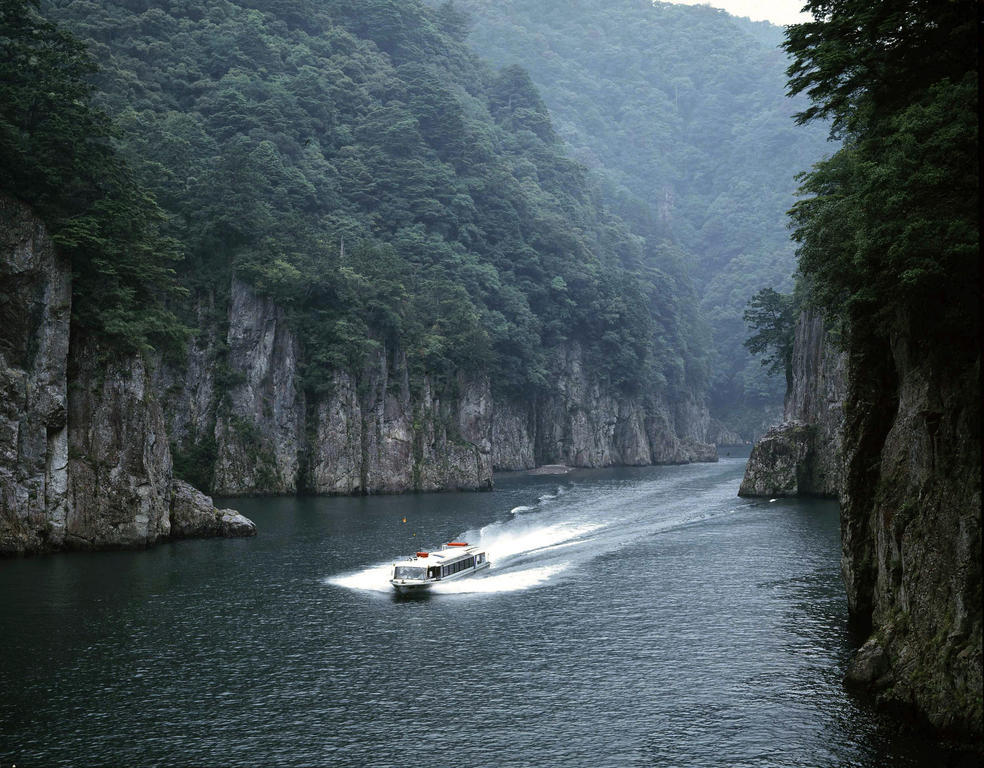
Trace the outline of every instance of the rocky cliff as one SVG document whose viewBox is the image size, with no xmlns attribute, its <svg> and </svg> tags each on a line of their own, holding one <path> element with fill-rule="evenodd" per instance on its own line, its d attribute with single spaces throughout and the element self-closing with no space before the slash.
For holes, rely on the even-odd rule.
<svg viewBox="0 0 984 768">
<path fill-rule="evenodd" d="M 603 385 L 585 368 L 580 347 L 572 343 L 558 355 L 554 391 L 526 402 L 510 400 L 495 401 L 492 422 L 492 461 L 495 468 L 504 470 L 525 469 L 544 464 L 563 464 L 576 467 L 595 467 L 617 465 L 637 466 L 658 463 L 683 463 L 695 461 L 716 461 L 716 448 L 707 441 L 709 421 L 708 410 L 692 398 L 671 406 L 658 396 L 627 396 Z"/>
<path fill-rule="evenodd" d="M 837 495 L 841 501 L 842 568 L 852 620 L 867 639 L 849 667 L 847 682 L 873 694 L 880 703 L 918 717 L 943 733 L 979 739 L 982 731 L 981 458 L 979 359 L 973 347 L 942 350 L 912 341 L 916 334 L 901 324 L 889 343 L 869 338 L 856 331 L 848 353 L 836 352 L 825 338 L 820 317 L 805 312 L 797 325 L 792 382 L 786 400 L 785 423 L 769 432 L 754 448 L 741 488 L 740 495 Z"/>
<path fill-rule="evenodd" d="M 446 490 L 451 489 L 476 490 L 492 488 L 491 439 L 491 398 L 488 377 L 459 376 L 456 386 L 440 394 L 435 393 L 428 378 L 412 391 L 405 357 L 399 350 L 390 352 L 384 347 L 370 359 L 357 380 L 345 372 L 335 374 L 330 394 L 317 403 L 314 439 L 311 444 L 307 488 L 314 493 L 354 493 Z"/>
<path fill-rule="evenodd" d="M 71 307 L 71 265 L 59 256 L 42 224 L 22 206 L 0 196 L 0 551 L 36 551 L 63 545 L 68 507 L 68 464 L 69 460 L 67 368 Z"/>
<path fill-rule="evenodd" d="M 872 692 L 880 703 L 914 713 L 942 732 L 980 740 L 982 733 L 981 449 L 979 357 L 974 350 L 925 348 L 912 341 L 913 335 L 902 329 L 894 334 L 889 346 L 859 348 L 851 355 L 844 436 L 845 481 L 841 501 L 842 565 L 851 616 L 870 634 L 848 671 L 848 681 Z"/>
<path fill-rule="evenodd" d="M 574 343 L 557 354 L 554 392 L 526 400 L 493 397 L 488 375 L 459 373 L 455 381 L 438 387 L 428 376 L 412 382 L 404 351 L 382 344 L 358 371 L 335 371 L 316 395 L 305 395 L 298 373 L 303 346 L 292 332 L 281 309 L 238 280 L 233 280 L 227 313 L 221 322 L 211 322 L 192 345 L 183 371 L 161 362 L 154 377 L 180 457 L 197 457 L 213 463 L 213 490 L 224 495 L 301 492 L 339 494 L 491 488 L 493 469 L 516 470 L 552 463 L 587 467 L 717 460 L 714 446 L 706 441 L 710 427 L 707 409 L 694 397 L 673 405 L 657 397 L 627 397 L 603 385 L 585 368 L 580 347 Z M 214 299 L 207 295 L 198 306 L 198 318 L 215 317 Z M 214 370 L 228 368 L 224 387 L 216 385 Z"/>
<path fill-rule="evenodd" d="M 145 546 L 172 536 L 171 522 L 177 494 L 163 418 L 142 358 L 138 355 L 117 356 L 114 351 L 84 339 L 71 328 L 71 268 L 54 247 L 42 223 L 25 206 L 0 197 L 0 409 L 0 554 L 44 552 L 67 548 L 101 549 Z M 180 505 L 180 516 L 203 535 L 244 535 L 255 531 L 251 523 L 233 513 L 217 513 L 207 496 Z M 221 525 L 204 526 L 218 514 L 223 521 Z"/>
<path fill-rule="evenodd" d="M 753 448 L 738 495 L 773 497 L 803 495 L 837 497 L 842 489 L 844 476 L 842 446 L 843 410 L 847 384 L 845 354 L 830 341 L 822 316 L 812 310 L 804 310 L 798 319 L 795 332 L 791 382 L 785 397 L 783 423 L 769 430 Z"/>
</svg>

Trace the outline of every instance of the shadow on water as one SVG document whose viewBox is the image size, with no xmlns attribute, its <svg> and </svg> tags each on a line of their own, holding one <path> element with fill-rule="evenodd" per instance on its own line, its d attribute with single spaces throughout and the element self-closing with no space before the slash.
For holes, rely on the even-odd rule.
<svg viewBox="0 0 984 768">
<path fill-rule="evenodd" d="M 395 603 L 425 603 L 432 600 L 434 597 L 430 590 L 420 590 L 413 592 L 399 593 L 394 590 L 391 596 L 391 600 Z"/>
</svg>

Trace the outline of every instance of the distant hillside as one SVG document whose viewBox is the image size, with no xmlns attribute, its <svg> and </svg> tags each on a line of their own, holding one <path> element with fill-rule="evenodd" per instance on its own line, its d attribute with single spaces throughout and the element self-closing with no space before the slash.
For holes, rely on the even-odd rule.
<svg viewBox="0 0 984 768">
<path fill-rule="evenodd" d="M 785 98 L 785 54 L 778 49 L 783 29 L 734 17 L 710 8 L 634 0 L 561 2 L 554 0 L 457 0 L 456 5 L 471 17 L 470 43 L 484 56 L 500 66 L 522 64 L 542 93 L 558 132 L 580 161 L 603 174 L 607 181 L 606 198 L 618 212 L 651 240 L 668 238 L 690 253 L 696 268 L 702 311 L 713 328 L 717 357 L 712 375 L 714 403 L 719 412 L 734 412 L 739 404 L 781 398 L 782 381 L 766 381 L 762 368 L 740 345 L 747 334 L 740 316 L 751 295 L 765 285 L 788 291 L 795 266 L 785 213 L 794 203 L 795 175 L 832 151 L 823 125 L 796 127 L 790 116 L 805 105 Z"/>
<path fill-rule="evenodd" d="M 186 257 L 178 275 L 188 289 L 226 285 L 232 271 L 288 309 L 305 342 L 306 386 L 317 389 L 333 368 L 357 366 L 377 344 L 392 341 L 408 351 L 412 370 L 450 380 L 458 369 L 489 369 L 497 389 L 521 392 L 549 387 L 550 351 L 568 340 L 582 343 L 593 371 L 624 390 L 700 391 L 706 369 L 695 333 L 691 288 L 672 251 L 648 245 L 604 205 L 581 165 L 570 159 L 535 88 L 521 69 L 493 73 L 466 46 L 464 21 L 450 5 L 432 11 L 414 0 L 215 2 L 196 6 L 174 0 L 154 4 L 80 0 L 51 0 L 42 11 L 86 42 L 100 64 L 97 99 L 121 128 L 119 144 L 140 178 L 168 215 L 167 233 L 180 242 Z"/>
</svg>

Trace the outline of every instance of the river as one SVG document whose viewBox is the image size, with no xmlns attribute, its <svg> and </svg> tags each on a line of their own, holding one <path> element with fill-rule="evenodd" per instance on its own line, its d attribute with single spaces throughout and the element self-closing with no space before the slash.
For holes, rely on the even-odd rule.
<svg viewBox="0 0 984 768">
<path fill-rule="evenodd" d="M 0 766 L 66 765 L 408 766 L 811 766 L 939 766 L 939 749 L 893 725 L 844 691 L 840 681 L 853 647 L 840 575 L 837 504 L 813 500 L 742 500 L 735 496 L 746 459 L 726 456 L 717 464 L 578 471 L 566 476 L 499 475 L 495 492 L 337 498 L 226 500 L 258 523 L 256 539 L 176 542 L 143 552 L 81 553 L 0 562 Z M 414 551 L 456 539 L 486 545 L 494 566 L 478 576 L 444 585 L 426 599 L 396 599 L 386 583 L 388 565 Z"/>
</svg>

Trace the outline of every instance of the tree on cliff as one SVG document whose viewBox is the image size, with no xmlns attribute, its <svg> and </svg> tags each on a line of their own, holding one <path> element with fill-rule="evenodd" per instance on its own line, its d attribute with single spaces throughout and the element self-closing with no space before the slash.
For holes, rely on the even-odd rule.
<svg viewBox="0 0 984 768">
<path fill-rule="evenodd" d="M 113 147 L 114 130 L 108 117 L 90 104 L 93 89 L 87 78 L 97 69 L 83 43 L 38 15 L 36 0 L 0 0 L 0 190 L 33 206 L 47 221 L 56 244 L 71 258 L 73 271 L 72 321 L 76 329 L 97 334 L 129 350 L 180 343 L 184 330 L 163 302 L 178 290 L 170 264 L 180 256 L 176 241 L 161 236 L 158 228 L 163 215 L 152 198 L 134 182 L 128 169 Z"/>
<path fill-rule="evenodd" d="M 815 0 L 806 4 L 816 21 L 789 27 L 785 48 L 794 58 L 788 70 L 791 93 L 807 92 L 814 104 L 797 116 L 799 122 L 831 117 L 833 133 L 844 137 L 845 147 L 802 177 L 804 198 L 791 211 L 802 273 L 808 275 L 813 299 L 842 324 L 884 335 L 904 317 L 912 321 L 911 333 L 926 340 L 945 339 L 951 344 L 961 340 L 975 348 L 979 314 L 977 68 L 975 3 L 965 0 L 948 3 L 852 0 Z"/>
<path fill-rule="evenodd" d="M 770 374 L 784 373 L 788 389 L 792 383 L 792 359 L 795 319 L 794 295 L 779 293 L 771 288 L 766 288 L 753 295 L 743 315 L 744 320 L 753 333 L 744 343 L 751 353 L 762 356 L 762 365 L 768 365 Z"/>
</svg>

